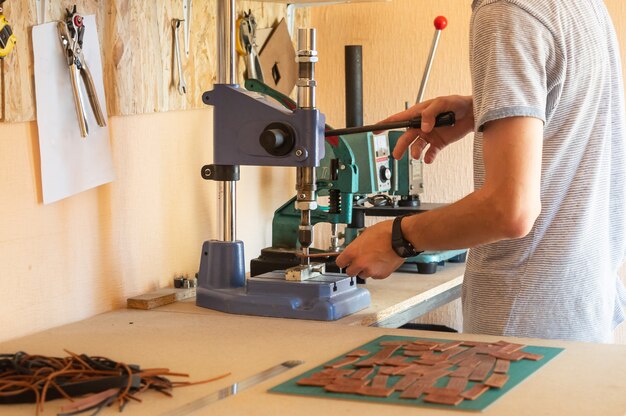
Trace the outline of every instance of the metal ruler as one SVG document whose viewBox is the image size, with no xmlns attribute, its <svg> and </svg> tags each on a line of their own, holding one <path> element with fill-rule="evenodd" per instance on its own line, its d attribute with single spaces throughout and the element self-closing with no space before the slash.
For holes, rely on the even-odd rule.
<svg viewBox="0 0 626 416">
<path fill-rule="evenodd" d="M 284 372 L 305 362 L 297 360 L 290 360 L 270 368 L 252 376 L 242 381 L 233 384 L 206 396 L 191 402 L 176 409 L 162 414 L 161 416 L 184 416 L 196 411 L 212 403 L 237 394 L 259 383 Z"/>
</svg>

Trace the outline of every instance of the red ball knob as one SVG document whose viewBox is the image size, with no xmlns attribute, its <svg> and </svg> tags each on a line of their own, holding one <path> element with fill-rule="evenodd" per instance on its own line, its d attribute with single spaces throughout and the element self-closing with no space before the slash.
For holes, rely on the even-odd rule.
<svg viewBox="0 0 626 416">
<path fill-rule="evenodd" d="M 434 23 L 436 30 L 442 30 L 446 28 L 448 23 L 447 18 L 443 16 L 439 16 L 435 18 Z"/>
</svg>

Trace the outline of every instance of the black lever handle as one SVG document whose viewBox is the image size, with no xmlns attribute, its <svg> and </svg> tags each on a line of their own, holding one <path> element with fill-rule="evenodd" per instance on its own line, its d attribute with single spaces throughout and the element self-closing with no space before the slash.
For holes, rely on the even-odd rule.
<svg viewBox="0 0 626 416">
<path fill-rule="evenodd" d="M 329 130 L 324 131 L 326 137 L 368 132 L 377 131 L 381 131 L 400 128 L 421 128 L 421 117 L 408 120 L 397 122 L 378 124 L 357 127 Z M 453 126 L 455 123 L 455 116 L 454 112 L 445 112 L 436 116 L 434 127 Z"/>
</svg>

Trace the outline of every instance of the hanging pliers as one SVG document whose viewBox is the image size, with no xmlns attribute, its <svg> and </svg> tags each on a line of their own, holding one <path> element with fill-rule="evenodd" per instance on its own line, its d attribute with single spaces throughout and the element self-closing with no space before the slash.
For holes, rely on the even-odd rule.
<svg viewBox="0 0 626 416">
<path fill-rule="evenodd" d="M 94 82 L 85 60 L 82 49 L 85 29 L 83 16 L 79 15 L 76 11 L 75 4 L 72 10 L 66 10 L 66 17 L 64 21 L 58 22 L 58 29 L 61 42 L 67 61 L 68 66 L 78 121 L 82 137 L 87 137 L 89 132 L 84 103 L 81 90 L 78 81 L 78 76 L 77 72 L 80 72 L 91 106 L 94 115 L 98 125 L 102 127 L 106 126 L 106 121 L 101 108 Z"/>
</svg>

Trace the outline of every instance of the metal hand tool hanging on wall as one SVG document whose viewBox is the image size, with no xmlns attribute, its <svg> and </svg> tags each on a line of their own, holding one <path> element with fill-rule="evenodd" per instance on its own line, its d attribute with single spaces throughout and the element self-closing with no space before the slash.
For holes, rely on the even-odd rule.
<svg viewBox="0 0 626 416">
<path fill-rule="evenodd" d="M 184 21 L 185 49 L 185 54 L 187 58 L 189 57 L 190 45 L 190 31 L 192 16 L 192 7 L 193 3 L 192 0 L 183 0 L 183 17 Z"/>
<path fill-rule="evenodd" d="M 255 79 L 264 82 L 264 77 L 259 58 L 258 46 L 256 42 L 256 29 L 257 25 L 254 16 L 250 9 L 248 12 L 244 12 L 242 17 L 237 20 L 236 29 L 237 34 L 236 39 L 236 47 L 238 54 L 245 57 L 246 71 L 246 79 Z"/>
<path fill-rule="evenodd" d="M 178 92 L 182 95 L 186 94 L 186 82 L 185 82 L 180 50 L 179 31 L 181 23 L 183 23 L 183 20 L 174 18 L 172 21 L 172 25 L 174 37 L 174 48 L 176 63 L 178 71 Z"/>
<path fill-rule="evenodd" d="M 80 73 L 93 113 L 99 126 L 102 127 L 106 126 L 106 121 L 101 108 L 94 82 L 84 57 L 82 48 L 85 29 L 83 17 L 77 13 L 76 5 L 74 5 L 72 10 L 66 10 L 66 20 L 58 22 L 58 30 L 62 47 L 66 57 L 69 70 L 72 89 L 80 131 L 82 137 L 87 137 L 89 133 L 89 128 L 86 115 L 84 102 L 80 86 L 78 80 L 78 71 Z"/>
<path fill-rule="evenodd" d="M 0 60 L 9 54 L 10 54 L 14 47 L 16 43 L 16 38 L 9 23 L 3 13 L 3 9 L 2 5 L 5 0 L 0 0 Z"/>
</svg>

